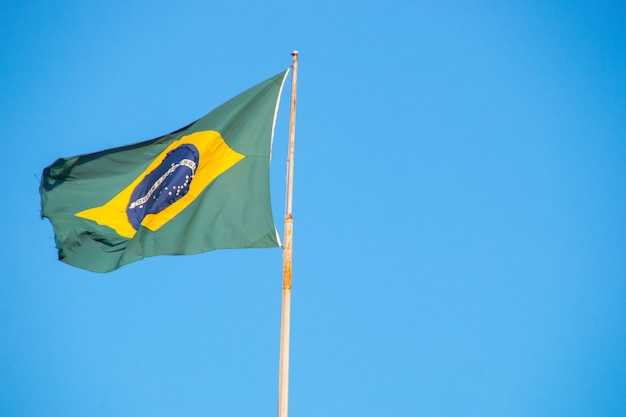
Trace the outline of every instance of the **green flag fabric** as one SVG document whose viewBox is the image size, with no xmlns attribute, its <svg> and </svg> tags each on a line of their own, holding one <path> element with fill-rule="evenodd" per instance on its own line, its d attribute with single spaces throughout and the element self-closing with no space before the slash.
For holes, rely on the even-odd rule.
<svg viewBox="0 0 626 417">
<path fill-rule="evenodd" d="M 59 159 L 43 170 L 40 188 L 42 218 L 46 217 L 52 223 L 59 260 L 74 266 L 96 272 L 107 272 L 150 256 L 195 254 L 216 249 L 278 247 L 279 241 L 272 215 L 269 192 L 269 163 L 274 126 L 280 93 L 288 71 L 284 71 L 237 96 L 188 126 L 169 134 L 148 141 L 85 155 Z"/>
</svg>

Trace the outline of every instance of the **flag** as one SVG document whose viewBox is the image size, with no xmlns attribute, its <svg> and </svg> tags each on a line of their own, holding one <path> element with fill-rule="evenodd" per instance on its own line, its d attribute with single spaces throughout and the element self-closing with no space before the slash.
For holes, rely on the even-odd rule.
<svg viewBox="0 0 626 417">
<path fill-rule="evenodd" d="M 59 260 L 74 266 L 96 272 L 108 272 L 146 257 L 161 255 L 186 255 L 227 248 L 263 248 L 280 246 L 272 215 L 269 192 L 269 163 L 275 120 L 282 86 L 287 74 L 286 70 L 231 99 L 200 119 L 177 131 L 148 141 L 89 154 L 59 159 L 43 170 L 39 191 L 41 198 L 41 217 L 49 219 L 53 227 Z"/>
</svg>

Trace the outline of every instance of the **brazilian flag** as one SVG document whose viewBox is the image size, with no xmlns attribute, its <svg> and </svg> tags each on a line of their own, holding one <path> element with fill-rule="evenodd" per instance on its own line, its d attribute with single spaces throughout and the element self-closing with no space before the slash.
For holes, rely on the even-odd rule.
<svg viewBox="0 0 626 417">
<path fill-rule="evenodd" d="M 195 254 L 216 249 L 235 248 L 263 248 L 280 246 L 272 216 L 269 192 L 269 162 L 275 119 L 286 70 L 237 96 L 188 126 L 152 140 L 89 154 L 59 159 L 43 170 L 39 191 L 41 198 L 41 216 L 49 219 L 53 226 L 59 260 L 74 266 L 96 272 L 108 272 L 149 256 Z"/>
</svg>

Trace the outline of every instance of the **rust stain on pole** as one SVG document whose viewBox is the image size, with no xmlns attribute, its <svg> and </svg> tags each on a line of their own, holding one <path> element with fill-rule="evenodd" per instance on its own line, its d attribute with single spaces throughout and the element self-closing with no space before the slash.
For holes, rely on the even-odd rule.
<svg viewBox="0 0 626 417">
<path fill-rule="evenodd" d="M 291 289 L 292 281 L 292 246 L 293 224 L 293 219 L 292 215 L 288 215 L 285 219 L 285 240 L 283 252 L 283 289 Z"/>
</svg>

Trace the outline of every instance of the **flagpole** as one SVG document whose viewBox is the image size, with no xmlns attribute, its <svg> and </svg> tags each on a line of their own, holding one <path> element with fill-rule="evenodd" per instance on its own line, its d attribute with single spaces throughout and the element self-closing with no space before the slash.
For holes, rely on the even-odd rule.
<svg viewBox="0 0 626 417">
<path fill-rule="evenodd" d="M 292 245 L 293 227 L 292 204 L 293 177 L 295 137 L 296 95 L 298 60 L 298 51 L 292 51 L 292 88 L 290 112 L 289 143 L 287 160 L 286 209 L 284 228 L 283 267 L 283 279 L 281 325 L 279 371 L 278 417 L 288 417 L 288 390 L 289 368 L 290 322 L 290 312 L 292 277 Z"/>
</svg>

